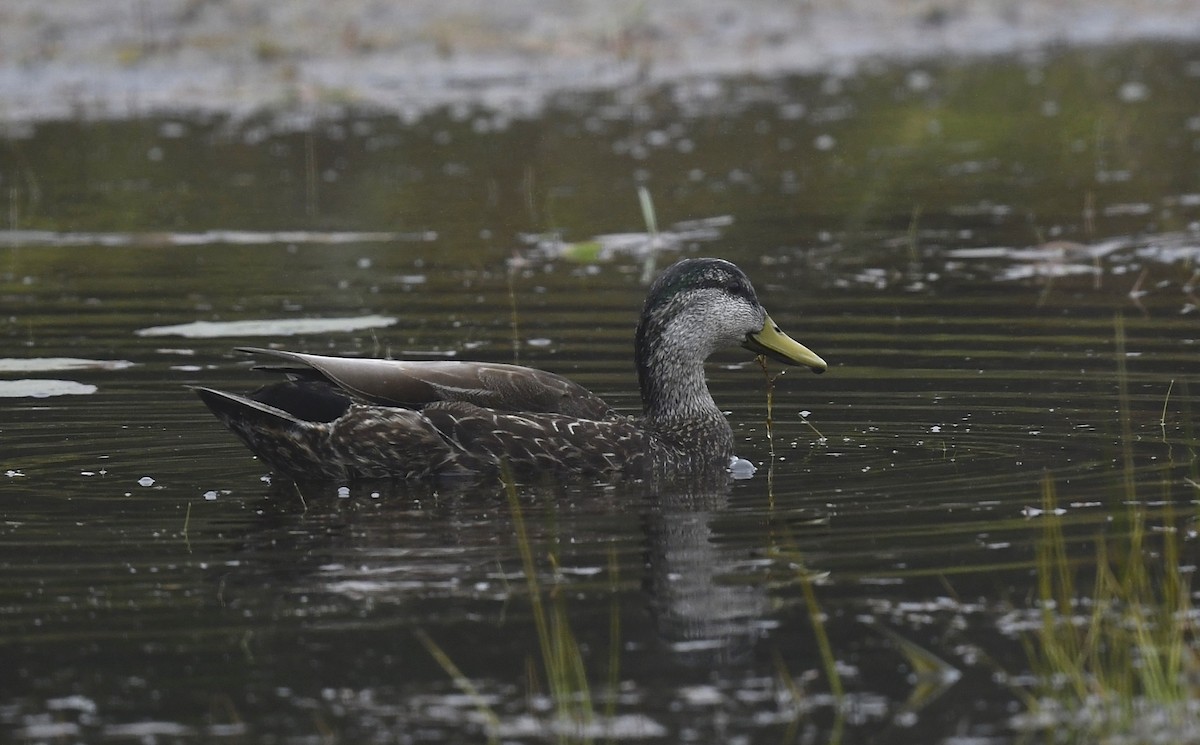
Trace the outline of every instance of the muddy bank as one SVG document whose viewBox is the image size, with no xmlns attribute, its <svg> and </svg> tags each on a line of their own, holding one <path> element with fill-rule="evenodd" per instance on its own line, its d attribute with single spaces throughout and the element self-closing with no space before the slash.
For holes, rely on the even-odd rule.
<svg viewBox="0 0 1200 745">
<path fill-rule="evenodd" d="M 774 74 L 820 70 L 849 71 L 864 60 L 1003 53 L 1066 44 L 1103 44 L 1139 38 L 1200 39 L 1200 5 L 1191 0 L 1062 0 L 917 0 L 883 3 L 873 1 L 683 0 L 672 3 L 510 0 L 500 3 L 459 0 L 410 0 L 401 4 L 374 0 L 297 0 L 287 3 L 247 0 L 134 0 L 101 4 L 86 0 L 10 0 L 0 6 L 0 121 L 17 122 L 73 117 L 128 117 L 176 111 L 246 115 L 261 111 L 309 113 L 353 104 L 413 116 L 440 105 L 466 103 L 518 113 L 534 112 L 548 95 L 561 91 L 736 74 Z"/>
</svg>

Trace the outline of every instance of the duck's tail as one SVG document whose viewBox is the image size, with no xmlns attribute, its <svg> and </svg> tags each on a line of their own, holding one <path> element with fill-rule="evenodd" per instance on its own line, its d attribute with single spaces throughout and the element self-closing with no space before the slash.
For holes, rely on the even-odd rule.
<svg viewBox="0 0 1200 745">
<path fill-rule="evenodd" d="M 310 478 L 343 478 L 347 475 L 338 464 L 323 457 L 321 444 L 329 425 L 319 421 L 307 421 L 280 407 L 249 397 L 200 386 L 190 386 L 205 404 L 222 423 L 242 440 L 251 451 L 274 470 L 290 474 L 303 474 Z"/>
<path fill-rule="evenodd" d="M 301 426 L 303 422 L 283 409 L 239 395 L 201 386 L 189 386 L 221 421 L 232 429 L 236 425 L 243 425 L 251 423 L 260 424 L 268 423 L 276 427 Z"/>
</svg>

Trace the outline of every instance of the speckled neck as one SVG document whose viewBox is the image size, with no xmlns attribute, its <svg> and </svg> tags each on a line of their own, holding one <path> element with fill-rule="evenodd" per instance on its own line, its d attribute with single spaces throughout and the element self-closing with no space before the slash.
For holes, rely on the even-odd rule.
<svg viewBox="0 0 1200 745">
<path fill-rule="evenodd" d="M 703 364 L 711 351 L 703 337 L 681 331 L 689 327 L 687 323 L 671 323 L 663 319 L 679 319 L 670 313 L 644 316 L 637 329 L 635 345 L 635 358 L 646 426 L 671 439 L 687 439 L 686 445 L 699 450 L 728 449 L 732 447 L 732 432 L 725 417 L 717 406 L 708 389 Z"/>
</svg>

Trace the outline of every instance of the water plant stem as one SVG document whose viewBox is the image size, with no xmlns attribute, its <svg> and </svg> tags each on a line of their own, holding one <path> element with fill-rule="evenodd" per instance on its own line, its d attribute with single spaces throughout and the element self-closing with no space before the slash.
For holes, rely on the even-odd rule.
<svg viewBox="0 0 1200 745">
<path fill-rule="evenodd" d="M 766 403 L 765 426 L 770 458 L 773 465 L 775 458 L 773 438 L 773 402 L 775 385 L 778 375 L 771 376 L 767 362 L 767 358 L 763 355 L 757 355 L 756 360 L 763 372 L 766 385 Z"/>
<path fill-rule="evenodd" d="M 1160 427 L 1164 429 L 1164 435 L 1165 437 L 1166 414 L 1171 394 L 1175 380 L 1171 378 L 1164 400 L 1163 407 L 1159 423 Z"/>
<path fill-rule="evenodd" d="M 1042 482 L 1042 522 L 1036 557 L 1041 624 L 1024 639 L 1036 683 L 1026 701 L 1031 710 L 1045 712 L 1047 717 L 1033 719 L 1041 729 L 1048 722 L 1067 725 L 1081 741 L 1144 742 L 1151 726 L 1156 739 L 1176 741 L 1159 737 L 1163 732 L 1192 733 L 1194 682 L 1200 678 L 1200 655 L 1196 654 L 1197 624 L 1191 602 L 1190 575 L 1182 570 L 1175 513 L 1168 500 L 1159 530 L 1149 529 L 1144 505 L 1129 503 L 1128 533 L 1117 551 L 1102 537 L 1096 540 L 1095 557 L 1085 563 L 1096 568 L 1091 596 L 1079 596 L 1053 480 L 1047 473 Z M 1162 543 L 1157 553 L 1147 545 L 1157 535 Z"/>
<path fill-rule="evenodd" d="M 488 724 L 488 742 L 493 744 L 499 742 L 498 737 L 500 726 L 499 719 L 469 678 L 465 676 L 445 651 L 422 629 L 415 629 L 414 634 L 434 659 L 453 681 L 456 687 L 472 700 L 478 710 Z"/>
<path fill-rule="evenodd" d="M 570 626 L 561 593 L 554 596 L 552 608 L 548 610 L 545 604 L 515 484 L 508 469 L 504 467 L 501 474 L 513 519 L 514 531 L 525 577 L 549 694 L 556 710 L 559 740 L 564 742 L 569 731 L 589 731 L 594 721 L 594 712 L 581 649 Z"/>
<path fill-rule="evenodd" d="M 641 282 L 648 285 L 655 273 L 657 256 L 660 245 L 655 208 L 650 192 L 645 186 L 639 186 L 637 191 L 643 219 L 649 238 L 649 249 L 646 253 L 646 257 L 642 269 Z"/>
<path fill-rule="evenodd" d="M 799 578 L 820 654 L 824 671 L 831 690 L 839 709 L 844 699 L 844 689 L 826 630 L 822 611 L 817 601 L 812 579 L 807 573 L 800 573 Z"/>
<path fill-rule="evenodd" d="M 188 553 L 192 552 L 189 535 L 189 531 L 191 511 L 191 502 L 188 502 L 186 508 L 185 517 L 182 534 Z"/>
<path fill-rule="evenodd" d="M 520 350 L 521 346 L 519 318 L 516 293 L 516 280 L 515 276 L 518 270 L 510 265 L 507 275 L 507 294 L 510 312 L 510 324 L 512 336 L 512 351 L 513 355 L 512 364 L 520 365 Z"/>
<path fill-rule="evenodd" d="M 1118 311 L 1114 317 L 1114 339 L 1117 373 L 1118 395 L 1118 411 L 1120 423 L 1120 435 L 1122 446 L 1124 496 L 1127 503 L 1136 500 L 1136 487 L 1134 477 L 1134 466 L 1132 448 L 1133 439 L 1129 397 L 1125 326 L 1123 314 Z"/>
</svg>

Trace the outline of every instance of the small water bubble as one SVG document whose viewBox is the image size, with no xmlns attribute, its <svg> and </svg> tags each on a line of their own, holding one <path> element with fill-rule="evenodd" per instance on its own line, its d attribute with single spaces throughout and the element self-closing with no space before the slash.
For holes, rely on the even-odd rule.
<svg viewBox="0 0 1200 745">
<path fill-rule="evenodd" d="M 159 128 L 159 136 L 168 139 L 177 139 L 187 135 L 187 128 L 182 122 L 170 121 L 161 124 Z"/>
<path fill-rule="evenodd" d="M 665 132 L 661 130 L 651 130 L 645 137 L 646 143 L 654 147 L 661 147 L 667 145 L 670 141 L 670 136 Z"/>
<path fill-rule="evenodd" d="M 914 70 L 909 73 L 906 78 L 906 84 L 909 89 L 915 92 L 920 92 L 928 90 L 933 84 L 933 76 L 924 70 Z"/>
<path fill-rule="evenodd" d="M 757 469 L 750 461 L 737 457 L 731 459 L 729 469 L 731 477 L 737 480 L 742 480 L 752 478 Z"/>
<path fill-rule="evenodd" d="M 1130 103 L 1145 100 L 1149 94 L 1149 89 L 1144 83 L 1132 81 L 1122 85 L 1118 93 L 1119 97 L 1123 102 Z"/>
<path fill-rule="evenodd" d="M 804 104 L 800 103 L 787 103 L 779 107 L 779 117 L 786 120 L 797 120 L 805 116 L 807 110 Z"/>
</svg>

